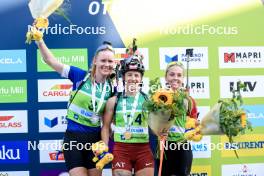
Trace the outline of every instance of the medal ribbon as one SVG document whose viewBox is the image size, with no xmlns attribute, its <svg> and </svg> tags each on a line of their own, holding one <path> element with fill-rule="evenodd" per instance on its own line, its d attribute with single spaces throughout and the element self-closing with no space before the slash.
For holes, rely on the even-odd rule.
<svg viewBox="0 0 264 176">
<path fill-rule="evenodd" d="M 136 95 L 133 103 L 131 112 L 130 117 L 128 122 L 128 119 L 126 105 L 126 100 L 127 102 L 126 97 L 125 99 L 124 97 L 122 102 L 124 115 L 123 118 L 125 123 L 125 127 L 127 131 L 128 131 L 133 121 L 133 117 L 135 113 L 138 103 L 138 101 L 140 93 L 136 93 L 138 94 Z"/>
<path fill-rule="evenodd" d="M 97 85 L 94 81 L 94 83 L 92 83 L 92 99 L 93 111 L 95 114 L 99 114 L 98 113 L 103 103 L 105 95 L 106 95 L 106 92 L 107 82 L 104 83 L 103 91 L 101 95 L 101 97 L 97 108 L 97 110 L 95 106 L 96 96 L 96 89 Z"/>
</svg>

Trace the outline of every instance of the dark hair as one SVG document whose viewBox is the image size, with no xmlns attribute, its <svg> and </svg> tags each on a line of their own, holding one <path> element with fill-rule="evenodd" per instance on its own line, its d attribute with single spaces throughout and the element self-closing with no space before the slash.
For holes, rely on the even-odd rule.
<svg viewBox="0 0 264 176">
<path fill-rule="evenodd" d="M 137 58 L 139 57 L 135 55 L 121 61 L 121 72 L 123 76 L 126 72 L 131 71 L 137 71 L 141 73 L 143 77 L 145 70 L 144 66 L 143 64 L 139 58 Z"/>
<path fill-rule="evenodd" d="M 111 42 L 107 41 L 104 41 L 102 45 L 101 45 L 96 49 L 95 56 L 98 55 L 99 52 L 102 51 L 109 50 L 113 52 L 114 52 L 114 50 L 112 46 Z"/>
</svg>

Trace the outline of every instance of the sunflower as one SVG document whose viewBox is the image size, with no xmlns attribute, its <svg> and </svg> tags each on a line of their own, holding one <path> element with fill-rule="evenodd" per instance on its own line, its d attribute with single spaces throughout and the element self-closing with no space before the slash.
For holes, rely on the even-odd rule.
<svg viewBox="0 0 264 176">
<path fill-rule="evenodd" d="M 162 102 L 166 105 L 171 105 L 173 103 L 173 99 L 172 92 L 165 90 L 161 89 L 161 90 L 156 91 L 152 97 L 154 101 L 154 102 L 158 103 Z"/>
</svg>

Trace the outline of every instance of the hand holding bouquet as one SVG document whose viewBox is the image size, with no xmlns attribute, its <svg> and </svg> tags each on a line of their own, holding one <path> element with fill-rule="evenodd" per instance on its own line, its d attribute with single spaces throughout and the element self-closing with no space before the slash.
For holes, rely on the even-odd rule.
<svg viewBox="0 0 264 176">
<path fill-rule="evenodd" d="M 55 12 L 55 13 L 60 15 L 64 17 L 68 21 L 69 21 L 68 17 L 65 14 L 63 9 L 61 8 L 59 8 L 62 4 L 64 0 L 30 0 L 29 4 L 28 5 L 32 16 L 35 20 L 29 31 L 27 32 L 26 37 L 26 43 L 30 44 L 32 40 L 38 41 L 42 40 L 43 36 L 43 30 L 47 28 L 49 24 L 48 19 L 48 18 L 51 14 Z"/>
<path fill-rule="evenodd" d="M 113 159 L 114 158 L 113 154 L 109 153 L 108 151 L 109 149 L 107 145 L 102 141 L 98 141 L 98 142 L 92 144 L 92 150 L 95 156 L 94 156 L 92 160 L 94 161 L 92 162 L 96 162 L 96 168 L 100 170 L 102 170 L 106 164 L 110 163 Z"/>
<path fill-rule="evenodd" d="M 30 31 L 27 32 L 26 37 L 26 43 L 30 44 L 32 40 L 39 41 L 41 41 L 43 37 L 43 31 L 42 33 L 41 29 L 45 29 L 47 28 L 49 23 L 47 18 L 44 18 L 40 17 L 36 19 L 35 20 L 32 27 L 31 26 Z"/>
<path fill-rule="evenodd" d="M 187 117 L 187 120 L 185 126 L 185 133 L 184 135 L 185 139 L 190 140 L 197 142 L 201 140 L 202 139 L 201 128 L 201 124 L 200 126 L 197 120 L 193 118 Z"/>
</svg>

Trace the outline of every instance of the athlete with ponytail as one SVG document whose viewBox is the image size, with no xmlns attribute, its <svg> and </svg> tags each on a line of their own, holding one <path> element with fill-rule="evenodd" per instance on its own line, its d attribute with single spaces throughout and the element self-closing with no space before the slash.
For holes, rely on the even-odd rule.
<svg viewBox="0 0 264 176">
<path fill-rule="evenodd" d="M 106 102 L 112 94 L 111 88 L 112 88 L 109 77 L 112 72 L 114 64 L 114 51 L 110 43 L 105 42 L 97 49 L 93 60 L 91 72 L 72 66 L 66 65 L 58 61 L 46 46 L 43 40 L 41 40 L 36 42 L 39 49 L 45 62 L 62 76 L 71 80 L 73 84 L 73 89 L 70 100 L 68 104 L 68 108 L 67 117 L 68 123 L 64 138 L 64 146 L 63 150 L 66 166 L 69 172 L 70 176 L 100 176 L 102 171 L 95 169 L 95 164 L 91 159 L 95 156 L 89 146 L 101 139 L 101 120 Z M 83 146 L 81 150 L 77 147 Z"/>
<path fill-rule="evenodd" d="M 197 119 L 197 108 L 195 100 L 190 96 L 188 110 L 187 114 L 181 115 L 183 116 L 176 117 L 173 126 L 168 130 L 167 138 L 168 146 L 177 146 L 175 147 L 169 147 L 164 151 L 165 155 L 162 166 L 162 176 L 189 176 L 191 171 L 193 156 L 190 143 L 186 140 L 184 136 L 185 130 L 185 125 L 188 118 L 192 118 Z M 165 73 L 165 79 L 168 89 L 169 87 L 172 91 L 176 91 L 179 89 L 183 89 L 184 78 L 184 74 L 185 70 L 183 64 L 180 62 L 170 62 L 167 66 Z M 157 163 L 160 163 L 159 159 L 157 159 Z M 198 121 L 197 124 L 198 126 Z"/>
</svg>

